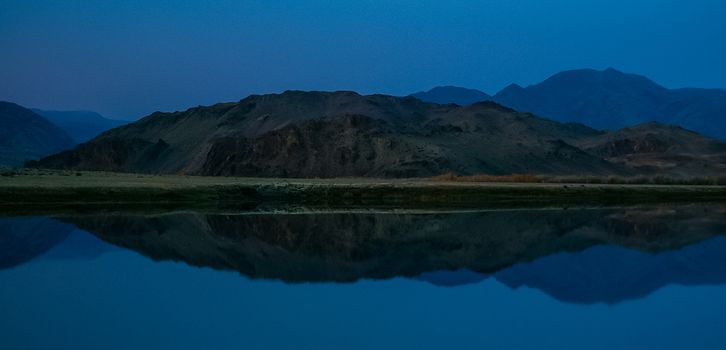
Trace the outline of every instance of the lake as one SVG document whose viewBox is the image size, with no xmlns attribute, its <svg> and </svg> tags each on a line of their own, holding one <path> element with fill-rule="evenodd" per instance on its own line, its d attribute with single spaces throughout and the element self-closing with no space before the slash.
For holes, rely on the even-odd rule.
<svg viewBox="0 0 726 350">
<path fill-rule="evenodd" d="M 108 211 L 0 218 L 0 349 L 118 349 L 141 348 L 176 349 L 224 348 L 405 349 L 449 348 L 588 349 L 656 348 L 661 349 L 723 349 L 726 345 L 726 205 L 686 205 L 603 208 L 560 208 L 453 211 L 379 210 L 270 210 L 262 212 L 179 211 L 150 214 Z"/>
</svg>

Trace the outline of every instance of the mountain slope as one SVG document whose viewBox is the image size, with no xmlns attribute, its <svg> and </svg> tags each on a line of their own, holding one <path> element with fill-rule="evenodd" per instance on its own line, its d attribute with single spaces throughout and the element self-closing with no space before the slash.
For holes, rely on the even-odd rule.
<svg viewBox="0 0 726 350">
<path fill-rule="evenodd" d="M 682 177 L 694 174 L 726 174 L 726 142 L 716 141 L 677 126 L 666 125 L 650 122 L 599 135 L 576 143 L 580 148 L 605 159 L 613 163 L 622 164 L 646 174 L 658 174 L 665 173 Z"/>
<path fill-rule="evenodd" d="M 427 91 L 423 91 L 412 94 L 409 96 L 417 98 L 425 102 L 444 104 L 452 103 L 464 106 L 484 101 L 492 100 L 491 96 L 479 90 L 450 86 L 439 86 L 431 89 Z"/>
<path fill-rule="evenodd" d="M 184 112 L 155 113 L 137 122 L 111 130 L 71 151 L 47 157 L 32 166 L 69 169 L 212 175 L 307 177 L 369 176 L 374 177 L 407 177 L 430 176 L 450 172 L 462 174 L 501 174 L 524 173 L 564 175 L 626 175 L 656 172 L 660 170 L 640 166 L 639 162 L 623 162 L 599 151 L 609 141 L 641 137 L 597 131 L 579 124 L 564 124 L 508 109 L 490 101 L 467 106 L 429 104 L 410 97 L 403 98 L 381 95 L 362 96 L 351 92 L 310 92 L 290 91 L 280 94 L 248 97 L 240 102 L 193 108 Z M 677 145 L 695 137 L 700 141 L 687 148 L 674 149 L 677 155 L 675 167 L 664 167 L 662 173 L 682 176 L 724 174 L 722 151 L 725 143 L 705 138 L 684 130 L 680 133 L 659 133 L 663 125 L 649 124 L 639 129 L 641 134 L 667 145 Z M 681 172 L 678 164 L 688 164 L 709 158 L 716 163 L 705 168 L 691 167 Z M 627 157 L 640 151 L 626 148 L 617 157 Z"/>
<path fill-rule="evenodd" d="M 108 130 L 128 123 L 128 121 L 110 119 L 106 118 L 95 112 L 87 111 L 52 111 L 33 109 L 34 112 L 44 117 L 54 124 L 62 129 L 71 136 L 76 143 L 82 143 L 90 140 L 101 133 Z"/>
<path fill-rule="evenodd" d="M 610 130 L 641 123 L 652 121 L 668 124 L 676 124 L 703 134 L 722 138 L 726 137 L 726 90 L 714 89 L 667 89 L 640 75 L 628 74 L 610 68 L 602 71 L 587 69 L 566 71 L 554 75 L 541 83 L 524 88 L 515 84 L 510 85 L 495 95 L 493 99 L 497 102 L 520 111 L 530 112 L 545 117 L 560 121 L 581 123 L 597 129 Z"/>
<path fill-rule="evenodd" d="M 23 107 L 13 103 L 0 101 L 0 165 L 9 166 L 20 166 L 27 159 L 35 159 L 67 149 L 73 148 L 74 141 L 62 130 L 41 116 Z"/>
</svg>

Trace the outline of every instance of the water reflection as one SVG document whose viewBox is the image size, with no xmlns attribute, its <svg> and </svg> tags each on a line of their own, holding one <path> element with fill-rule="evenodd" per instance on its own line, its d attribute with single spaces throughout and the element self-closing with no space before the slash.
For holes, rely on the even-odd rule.
<svg viewBox="0 0 726 350">
<path fill-rule="evenodd" d="M 73 225 L 63 223 L 59 221 L 47 218 L 0 218 L 0 269 L 14 267 L 32 260 L 37 257 L 43 254 L 62 241 L 68 236 L 73 229 Z"/>
<path fill-rule="evenodd" d="M 193 266 L 235 271 L 254 279 L 275 279 L 290 283 L 309 282 L 352 282 L 363 279 L 413 278 L 443 287 L 478 283 L 491 277 L 512 288 L 524 286 L 538 289 L 558 300 L 577 303 L 613 303 L 643 297 L 668 284 L 720 284 L 726 282 L 726 237 L 717 237 L 726 231 L 726 207 L 690 205 L 674 207 L 514 210 L 445 213 L 388 212 L 203 214 L 192 212 L 178 212 L 152 216 L 127 214 L 67 216 L 55 218 L 0 219 L 0 267 L 10 267 L 30 260 L 62 241 L 68 241 L 44 256 L 48 258 L 92 258 L 114 248 L 97 240 L 69 234 L 76 227 L 116 246 L 131 249 L 155 260 L 180 261 Z"/>
<path fill-rule="evenodd" d="M 589 304 L 602 302 L 612 304 L 627 300 L 642 298 L 659 289 L 671 284 L 688 285 L 709 285 L 726 284 L 726 236 L 720 236 L 689 245 L 679 249 L 654 253 L 649 253 L 623 247 L 607 245 L 591 247 L 583 251 L 571 253 L 567 252 L 550 255 L 531 262 L 518 264 L 489 275 L 468 270 L 431 272 L 422 274 L 418 279 L 440 286 L 457 286 L 481 282 L 488 278 L 493 278 L 511 288 L 516 289 L 524 286 L 537 289 L 560 301 L 585 304 Z"/>
</svg>

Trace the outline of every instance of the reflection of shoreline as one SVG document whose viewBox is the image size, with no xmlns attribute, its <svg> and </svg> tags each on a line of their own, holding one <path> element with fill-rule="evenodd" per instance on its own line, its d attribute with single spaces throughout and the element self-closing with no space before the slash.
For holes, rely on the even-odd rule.
<svg viewBox="0 0 726 350">
<path fill-rule="evenodd" d="M 113 211 L 100 213 L 93 211 L 85 213 L 75 213 L 71 215 L 57 212 L 48 215 L 57 218 L 71 217 L 76 218 L 85 217 L 112 216 L 132 216 L 157 217 L 180 214 L 205 215 L 243 216 L 274 215 L 301 215 L 324 214 L 369 214 L 390 215 L 413 214 L 461 214 L 499 212 L 527 212 L 572 210 L 577 211 L 600 210 L 653 210 L 653 205 L 605 206 L 585 206 L 569 207 L 560 205 L 529 208 L 525 207 L 507 207 L 468 209 L 448 209 L 444 208 L 434 209 L 386 208 L 326 208 L 304 207 L 259 207 L 252 210 L 225 210 L 221 209 L 213 210 L 161 210 L 157 212 L 151 211 Z M 673 204 L 675 207 L 661 207 L 667 210 L 671 210 L 676 207 L 681 208 L 710 206 L 715 205 L 710 203 L 692 203 L 690 204 Z"/>
<path fill-rule="evenodd" d="M 513 286 L 536 285 L 536 281 L 517 279 L 511 271 L 518 268 L 523 277 L 522 263 L 538 266 L 565 252 L 578 252 L 571 255 L 585 257 L 605 245 L 621 246 L 614 252 L 627 251 L 645 258 L 677 253 L 682 248 L 726 232 L 726 208 L 693 206 L 647 208 L 472 211 L 452 213 L 326 213 L 291 215 L 266 214 L 242 215 L 206 215 L 180 212 L 153 216 L 128 215 L 67 217 L 63 219 L 113 244 L 134 250 L 155 260 L 181 261 L 193 266 L 236 271 L 251 278 L 274 279 L 290 282 L 351 282 L 361 279 L 384 279 L 396 277 L 416 277 L 432 271 L 470 270 L 480 274 L 495 274 Z M 604 290 L 594 301 L 615 302 L 634 297 Z M 607 271 L 607 267 L 615 265 L 617 256 L 606 255 L 601 261 L 592 262 L 592 266 Z M 562 267 L 555 264 L 550 269 L 555 277 Z M 589 284 L 603 291 L 609 284 L 603 285 Z M 666 277 L 661 284 L 676 283 Z M 576 300 L 565 296 L 557 299 L 585 302 Z M 655 255 L 636 251 L 665 253 Z M 626 270 L 622 272 L 623 278 L 630 276 Z M 622 269 L 634 269 L 626 264 Z"/>
</svg>

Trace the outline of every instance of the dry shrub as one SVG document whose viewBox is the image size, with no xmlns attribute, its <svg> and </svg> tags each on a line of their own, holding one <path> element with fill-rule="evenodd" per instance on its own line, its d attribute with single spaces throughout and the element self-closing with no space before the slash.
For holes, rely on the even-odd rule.
<svg viewBox="0 0 726 350">
<path fill-rule="evenodd" d="M 458 177 L 455 173 L 451 172 L 449 172 L 447 173 L 432 177 L 431 180 L 436 181 L 456 181 L 457 177 Z"/>
</svg>

